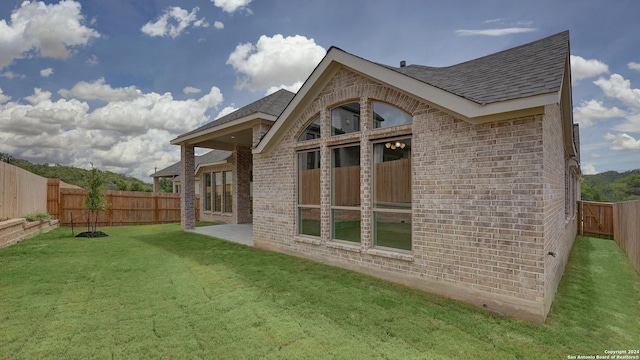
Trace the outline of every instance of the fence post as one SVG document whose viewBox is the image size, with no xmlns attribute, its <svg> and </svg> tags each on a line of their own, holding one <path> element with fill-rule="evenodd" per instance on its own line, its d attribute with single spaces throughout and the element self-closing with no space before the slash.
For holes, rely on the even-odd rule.
<svg viewBox="0 0 640 360">
<path fill-rule="evenodd" d="M 109 226 L 113 226 L 113 194 L 108 194 L 107 197 L 107 215 Z"/>
<path fill-rule="evenodd" d="M 159 215 L 158 202 L 159 193 L 153 193 L 154 213 L 154 223 L 157 224 L 159 223 Z"/>
<path fill-rule="evenodd" d="M 579 235 L 583 235 L 583 226 L 582 228 L 583 215 L 582 210 L 583 212 L 582 205 L 582 201 L 578 201 L 577 204 L 577 208 L 578 212 L 577 217 L 578 215 L 577 222 L 577 232 Z"/>
</svg>

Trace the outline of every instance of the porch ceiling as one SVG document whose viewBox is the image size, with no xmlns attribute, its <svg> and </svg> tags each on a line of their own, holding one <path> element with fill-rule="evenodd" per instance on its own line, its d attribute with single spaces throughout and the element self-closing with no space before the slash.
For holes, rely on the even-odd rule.
<svg viewBox="0 0 640 360">
<path fill-rule="evenodd" d="M 234 131 L 227 131 L 215 132 L 189 141 L 189 143 L 197 147 L 233 151 L 236 146 L 240 146 L 251 147 L 253 142 L 253 132 L 251 128 L 246 129 L 242 129 Z"/>
</svg>

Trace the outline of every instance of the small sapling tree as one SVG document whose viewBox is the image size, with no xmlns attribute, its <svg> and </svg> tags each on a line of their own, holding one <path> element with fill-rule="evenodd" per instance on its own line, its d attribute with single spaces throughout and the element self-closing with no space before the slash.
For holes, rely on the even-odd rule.
<svg viewBox="0 0 640 360">
<path fill-rule="evenodd" d="M 87 179 L 87 187 L 88 191 L 84 203 L 85 206 L 89 212 L 87 224 L 88 228 L 85 237 L 95 237 L 106 236 L 106 234 L 102 235 L 103 233 L 96 231 L 98 219 L 98 215 L 100 211 L 105 211 L 107 206 L 103 191 L 104 183 L 104 176 L 91 164 L 92 168 Z"/>
</svg>

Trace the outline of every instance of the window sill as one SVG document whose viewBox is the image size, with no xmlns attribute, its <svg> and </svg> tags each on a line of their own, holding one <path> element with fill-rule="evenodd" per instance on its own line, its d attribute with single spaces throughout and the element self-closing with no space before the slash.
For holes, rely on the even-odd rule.
<svg viewBox="0 0 640 360">
<path fill-rule="evenodd" d="M 382 257 L 399 260 L 409 262 L 414 262 L 414 256 L 409 253 L 404 253 L 396 252 L 392 250 L 387 250 L 379 249 L 373 248 L 375 249 L 369 249 L 365 250 L 365 254 Z"/>
<path fill-rule="evenodd" d="M 359 242 L 357 245 L 339 241 L 341 240 L 333 240 L 331 241 L 326 243 L 326 246 L 332 248 L 344 250 L 358 253 L 362 252 L 362 250 Z"/>
<path fill-rule="evenodd" d="M 298 235 L 294 237 L 294 241 L 297 242 L 309 244 L 318 246 L 322 244 L 322 242 L 319 238 L 309 237 L 302 235 Z"/>
</svg>

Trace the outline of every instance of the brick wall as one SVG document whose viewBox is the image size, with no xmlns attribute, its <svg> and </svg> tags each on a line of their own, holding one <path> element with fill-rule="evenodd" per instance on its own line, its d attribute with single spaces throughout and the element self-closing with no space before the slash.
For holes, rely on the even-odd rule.
<svg viewBox="0 0 640 360">
<path fill-rule="evenodd" d="M 184 230 L 195 228 L 196 215 L 195 210 L 196 205 L 195 202 L 195 183 L 194 179 L 195 163 L 195 157 L 194 146 L 182 144 L 181 147 L 181 167 L 182 183 L 181 210 L 181 228 Z"/>
<path fill-rule="evenodd" d="M 544 179 L 545 185 L 544 205 L 545 221 L 544 248 L 543 252 L 545 289 L 544 305 L 545 313 L 549 310 L 562 275 L 572 246 L 577 233 L 577 208 L 573 202 L 565 203 L 566 193 L 571 190 L 579 192 L 579 187 L 572 187 L 565 179 L 576 179 L 576 174 L 571 175 L 567 173 L 575 171 L 568 164 L 568 157 L 565 152 L 562 140 L 562 130 L 560 106 L 546 106 L 543 124 L 544 152 Z M 575 198 L 569 196 L 570 200 Z M 548 254 L 552 252 L 555 256 Z"/>
<path fill-rule="evenodd" d="M 543 114 L 480 125 L 472 125 L 405 94 L 380 85 L 345 69 L 339 71 L 290 127 L 276 149 L 265 155 L 256 155 L 253 160 L 255 179 L 254 241 L 257 247 L 293 254 L 344 267 L 536 321 L 544 320 L 545 276 L 545 211 L 556 205 L 544 201 L 550 194 L 542 181 L 558 174 L 544 173 Z M 371 139 L 412 134 L 413 210 L 413 250 L 409 252 L 372 248 Z M 335 241 L 330 238 L 330 147 L 345 141 L 359 142 L 361 146 L 361 184 L 362 240 L 360 244 Z M 296 236 L 296 151 L 316 147 L 321 150 L 321 237 Z M 362 132 L 330 137 L 330 108 L 350 101 L 360 101 Z M 384 101 L 402 109 L 413 116 L 413 123 L 394 128 L 370 129 L 370 100 Z M 297 136 L 320 113 L 323 138 L 298 144 Z"/>
</svg>

